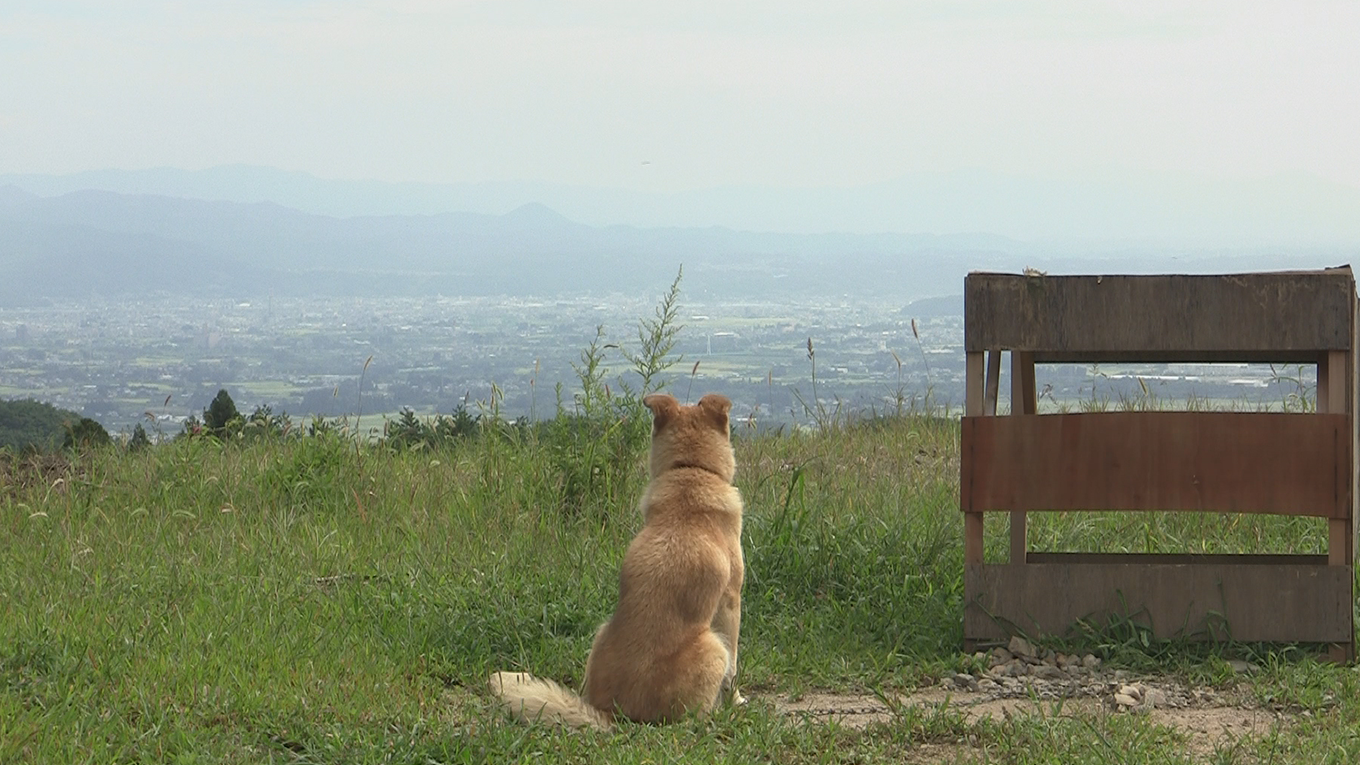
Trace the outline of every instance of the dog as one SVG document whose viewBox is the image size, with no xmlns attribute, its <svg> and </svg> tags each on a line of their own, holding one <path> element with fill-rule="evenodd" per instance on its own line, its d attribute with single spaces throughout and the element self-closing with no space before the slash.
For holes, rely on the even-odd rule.
<svg viewBox="0 0 1360 765">
<path fill-rule="evenodd" d="M 667 723 L 694 713 L 707 713 L 724 701 L 744 702 L 735 685 L 744 563 L 741 545 L 743 502 L 733 482 L 735 463 L 729 426 L 730 399 L 718 394 L 707 394 L 694 406 L 683 406 L 668 394 L 651 394 L 642 401 L 653 413 L 653 426 L 649 460 L 649 482 L 639 504 L 645 524 L 631 542 L 621 565 L 618 604 L 613 616 L 597 630 L 587 663 L 581 696 L 555 683 L 523 672 L 496 672 L 489 682 L 493 696 L 514 717 L 524 722 L 543 721 L 574 727 L 610 728 L 617 717 L 644 723 Z"/>
</svg>

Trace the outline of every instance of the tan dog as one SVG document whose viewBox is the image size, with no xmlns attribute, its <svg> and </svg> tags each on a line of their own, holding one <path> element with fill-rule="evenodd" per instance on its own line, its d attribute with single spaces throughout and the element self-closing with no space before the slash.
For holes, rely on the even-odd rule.
<svg viewBox="0 0 1360 765">
<path fill-rule="evenodd" d="M 707 394 L 695 406 L 681 406 L 673 396 L 655 393 L 643 399 L 654 418 L 649 467 L 650 482 L 640 503 L 645 525 L 629 545 L 620 570 L 619 604 L 611 619 L 599 628 L 587 662 L 583 698 L 556 684 L 524 673 L 498 672 L 490 678 L 491 691 L 516 718 L 608 728 L 616 715 L 640 722 L 668 722 L 692 712 L 709 712 L 726 696 L 740 703 L 735 686 L 741 591 L 744 575 L 741 535 L 743 504 L 732 482 L 736 466 L 729 431 L 730 401 L 722 395 Z"/>
</svg>

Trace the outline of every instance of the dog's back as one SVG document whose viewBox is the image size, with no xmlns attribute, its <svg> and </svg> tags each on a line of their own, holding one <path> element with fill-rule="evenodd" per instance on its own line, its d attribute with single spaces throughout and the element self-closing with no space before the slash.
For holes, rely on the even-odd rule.
<svg viewBox="0 0 1360 765">
<path fill-rule="evenodd" d="M 666 721 L 693 710 L 708 710 L 718 701 L 720 688 L 735 669 L 736 635 L 715 631 L 715 622 L 727 623 L 718 615 L 739 607 L 739 593 L 744 573 L 740 544 L 742 503 L 731 482 L 735 468 L 726 417 L 731 403 L 721 396 L 706 396 L 696 407 L 681 407 L 669 396 L 647 397 L 655 420 L 650 466 L 651 481 L 640 505 L 646 523 L 630 545 L 620 573 L 620 600 L 614 616 L 597 634 L 586 673 L 585 697 L 593 706 L 615 709 L 633 720 Z"/>
<path fill-rule="evenodd" d="M 726 689 L 733 694 L 740 616 L 740 590 L 745 575 L 740 544 L 742 501 L 732 482 L 735 469 L 728 420 L 730 401 L 720 395 L 705 396 L 697 405 L 682 407 L 669 395 L 650 395 L 644 400 L 654 416 L 649 485 L 640 503 L 645 525 L 628 547 L 620 572 L 619 602 L 614 614 L 597 632 L 586 668 L 584 702 L 555 684 L 516 673 L 496 673 L 491 688 L 517 717 L 605 727 L 614 713 L 640 722 L 662 722 L 714 707 Z"/>
</svg>

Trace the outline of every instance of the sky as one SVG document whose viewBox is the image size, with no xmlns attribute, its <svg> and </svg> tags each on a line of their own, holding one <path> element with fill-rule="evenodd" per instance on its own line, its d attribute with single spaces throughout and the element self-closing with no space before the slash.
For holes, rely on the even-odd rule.
<svg viewBox="0 0 1360 765">
<path fill-rule="evenodd" d="M 631 0 L 226 0 L 219 2 L 0 0 L 0 173 L 70 173 L 93 169 L 202 168 L 239 163 L 302 171 L 324 178 L 453 183 L 518 180 L 661 192 L 740 186 L 783 188 L 856 187 L 920 174 L 978 170 L 1006 176 L 1116 183 L 1191 178 L 1220 182 L 1289 175 L 1360 190 L 1360 2 L 1153 0 L 1037 0 L 937 2 L 933 0 L 736 0 L 654 3 Z"/>
</svg>

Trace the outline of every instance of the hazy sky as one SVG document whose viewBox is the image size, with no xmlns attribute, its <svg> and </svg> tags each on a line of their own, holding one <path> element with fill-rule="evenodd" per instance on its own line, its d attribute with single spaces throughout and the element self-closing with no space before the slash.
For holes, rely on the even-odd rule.
<svg viewBox="0 0 1360 765">
<path fill-rule="evenodd" d="M 1230 179 L 1296 172 L 1360 188 L 1360 2 L 1145 0 L 1106 3 L 1089 0 L 940 2 L 901 0 L 640 2 L 636 0 L 405 0 L 196 2 L 0 0 L 0 172 L 61 173 L 91 169 L 169 166 L 194 169 L 230 163 L 269 165 L 328 177 L 443 182 L 530 180 L 669 191 L 729 185 L 844 186 L 883 181 L 914 173 L 976 168 L 1019 175 L 1086 180 L 1168 173 Z"/>
</svg>

